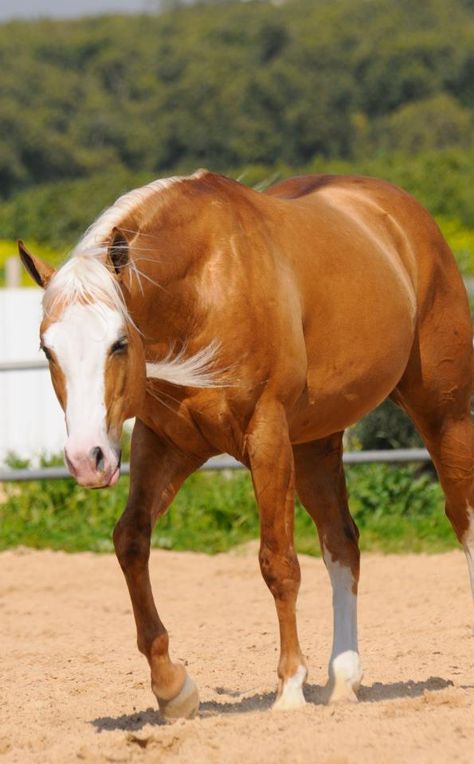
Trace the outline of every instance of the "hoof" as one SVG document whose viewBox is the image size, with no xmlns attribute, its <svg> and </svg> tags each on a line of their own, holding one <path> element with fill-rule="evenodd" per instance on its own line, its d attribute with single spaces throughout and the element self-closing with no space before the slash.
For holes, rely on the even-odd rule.
<svg viewBox="0 0 474 764">
<path fill-rule="evenodd" d="M 300 666 L 294 676 L 287 679 L 283 682 L 277 698 L 272 707 L 272 711 L 285 711 L 300 708 L 306 705 L 302 687 L 307 675 L 307 671 L 304 666 Z"/>
<path fill-rule="evenodd" d="M 306 702 L 301 688 L 299 691 L 294 691 L 290 694 L 282 694 L 275 702 L 272 707 L 272 711 L 282 711 L 293 710 L 305 706 Z"/>
<path fill-rule="evenodd" d="M 338 682 L 330 682 L 328 686 L 328 703 L 331 705 L 341 703 L 358 703 L 358 698 L 356 692 L 358 691 L 359 685 L 355 686 L 351 686 L 351 684 L 345 681 L 340 681 Z"/>
<path fill-rule="evenodd" d="M 177 696 L 168 700 L 157 698 L 161 716 L 167 721 L 173 721 L 180 718 L 193 718 L 196 714 L 199 708 L 199 696 L 197 687 L 193 680 L 186 674 L 185 683 Z"/>
<path fill-rule="evenodd" d="M 358 654 L 354 651 L 348 651 L 341 654 L 334 659 L 330 668 L 330 673 L 327 687 L 328 699 L 329 704 L 341 703 L 345 702 L 354 703 L 358 702 L 357 694 L 362 680 L 362 670 Z"/>
</svg>

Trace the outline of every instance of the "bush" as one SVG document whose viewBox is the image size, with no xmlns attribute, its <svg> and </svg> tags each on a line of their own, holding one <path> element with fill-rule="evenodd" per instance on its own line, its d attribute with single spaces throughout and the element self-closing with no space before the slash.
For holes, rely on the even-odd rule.
<svg viewBox="0 0 474 764">
<path fill-rule="evenodd" d="M 0 506 L 0 549 L 22 545 L 71 551 L 112 551 L 112 529 L 126 503 L 128 479 L 122 477 L 116 487 L 102 491 L 92 491 L 79 487 L 71 480 L 5 484 L 5 501 Z M 426 474 L 418 475 L 414 466 L 392 467 L 385 464 L 352 466 L 346 470 L 352 513 L 361 530 L 361 545 L 363 549 L 390 551 L 437 551 L 455 546 L 455 538 L 443 513 L 443 498 L 439 485 Z M 167 513 L 158 523 L 151 544 L 159 548 L 217 553 L 259 536 L 259 520 L 250 477 L 245 471 L 217 473 L 201 472 L 193 475 L 187 480 Z M 319 555 L 314 524 L 302 507 L 297 502 L 295 532 L 298 551 Z"/>
<path fill-rule="evenodd" d="M 409 448 L 418 448 L 423 447 L 423 443 L 413 424 L 404 411 L 390 401 L 386 400 L 351 429 L 349 437 L 352 446 L 365 450 Z"/>
</svg>

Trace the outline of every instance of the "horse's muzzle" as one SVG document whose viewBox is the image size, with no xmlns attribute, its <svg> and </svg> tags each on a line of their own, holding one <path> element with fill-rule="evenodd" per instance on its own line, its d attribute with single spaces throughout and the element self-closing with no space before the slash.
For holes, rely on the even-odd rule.
<svg viewBox="0 0 474 764">
<path fill-rule="evenodd" d="M 106 450 L 99 446 L 95 446 L 87 451 L 80 448 L 75 448 L 68 444 L 65 449 L 65 460 L 69 471 L 79 485 L 92 488 L 103 488 L 115 485 L 120 475 L 120 452 L 113 449 Z"/>
</svg>

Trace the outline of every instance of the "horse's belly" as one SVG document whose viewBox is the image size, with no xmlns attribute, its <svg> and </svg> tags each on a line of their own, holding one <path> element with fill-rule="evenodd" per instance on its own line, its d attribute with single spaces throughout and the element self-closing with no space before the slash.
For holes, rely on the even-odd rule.
<svg viewBox="0 0 474 764">
<path fill-rule="evenodd" d="M 306 329 L 305 336 L 308 359 L 307 383 L 303 394 L 289 413 L 290 434 L 293 442 L 303 442 L 320 438 L 345 429 L 378 405 L 393 391 L 405 370 L 413 344 L 415 329 L 415 308 L 410 291 L 394 287 L 390 294 L 390 283 L 387 293 L 369 295 L 351 310 L 342 311 L 324 321 L 316 320 Z"/>
<path fill-rule="evenodd" d="M 331 384 L 319 384 L 318 374 L 308 376 L 308 387 L 289 416 L 290 438 L 293 443 L 306 442 L 322 438 L 345 429 L 355 423 L 381 403 L 394 389 L 402 374 L 406 364 L 401 364 L 397 369 L 390 369 L 390 373 L 378 373 L 376 378 L 362 375 L 353 377 L 349 374 L 343 379 L 334 380 Z"/>
</svg>

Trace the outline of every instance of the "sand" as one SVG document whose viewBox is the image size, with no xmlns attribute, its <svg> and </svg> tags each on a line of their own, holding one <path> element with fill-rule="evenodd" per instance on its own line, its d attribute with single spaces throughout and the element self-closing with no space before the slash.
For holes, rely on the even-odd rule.
<svg viewBox="0 0 474 764">
<path fill-rule="evenodd" d="M 154 551 L 151 557 L 152 580 L 160 612 L 170 632 L 173 655 L 183 660 L 201 689 L 200 717 L 170 725 L 161 724 L 149 685 L 147 662 L 136 650 L 134 625 L 128 595 L 118 564 L 112 556 L 17 550 L 0 554 L 0 761 L 27 764 L 133 762 L 175 764 L 308 764 L 366 764 L 474 762 L 474 615 L 463 553 L 459 552 L 430 556 L 418 555 L 396 556 L 365 555 L 360 593 L 360 645 L 365 674 L 358 705 L 328 707 L 322 704 L 331 629 L 330 588 L 321 560 L 301 557 L 303 579 L 299 602 L 300 639 L 310 669 L 306 708 L 291 712 L 271 712 L 277 657 L 277 630 L 272 598 L 260 578 L 253 544 L 243 552 L 209 557 L 197 554 Z"/>
</svg>

